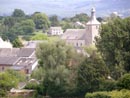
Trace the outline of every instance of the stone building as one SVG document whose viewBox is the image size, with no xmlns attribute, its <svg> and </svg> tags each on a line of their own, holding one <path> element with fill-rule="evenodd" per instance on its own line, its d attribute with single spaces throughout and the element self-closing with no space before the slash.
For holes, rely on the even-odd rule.
<svg viewBox="0 0 130 98">
<path fill-rule="evenodd" d="M 85 29 L 67 29 L 65 33 L 62 35 L 61 39 L 65 40 L 67 44 L 70 44 L 74 46 L 74 47 L 78 47 L 87 46 L 95 43 L 95 37 L 99 35 L 99 33 L 100 23 L 97 21 L 95 13 L 96 12 L 95 8 L 92 8 L 91 11 L 91 15 L 90 19 L 86 24 L 86 25 Z"/>
</svg>

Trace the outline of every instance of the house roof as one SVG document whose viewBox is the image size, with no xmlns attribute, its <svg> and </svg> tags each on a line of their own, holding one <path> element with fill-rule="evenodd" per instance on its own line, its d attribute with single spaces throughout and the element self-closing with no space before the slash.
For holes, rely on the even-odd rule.
<svg viewBox="0 0 130 98">
<path fill-rule="evenodd" d="M 0 57 L 0 65 L 13 65 L 19 58 L 20 57 Z"/>
<path fill-rule="evenodd" d="M 24 58 L 20 58 L 17 62 L 16 61 L 14 65 L 17 66 L 28 66 L 33 64 L 37 61 L 36 58 L 28 58 L 22 57 Z"/>
<path fill-rule="evenodd" d="M 50 27 L 50 29 L 63 29 L 60 27 Z"/>
<path fill-rule="evenodd" d="M 67 29 L 65 33 L 63 34 L 61 38 L 63 39 L 76 40 L 84 40 L 83 37 L 85 33 L 86 35 L 86 30 L 84 29 Z"/>
<path fill-rule="evenodd" d="M 34 52 L 36 50 L 33 48 L 20 48 L 20 49 L 17 55 L 19 57 L 27 57 L 31 56 Z"/>
<path fill-rule="evenodd" d="M 0 51 L 0 57 L 28 57 L 33 54 L 31 53 L 34 53 L 35 49 L 33 48 L 1 48 Z"/>
</svg>

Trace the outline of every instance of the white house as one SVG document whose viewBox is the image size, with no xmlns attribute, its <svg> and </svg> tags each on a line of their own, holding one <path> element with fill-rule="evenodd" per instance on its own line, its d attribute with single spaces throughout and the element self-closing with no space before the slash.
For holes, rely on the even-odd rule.
<svg viewBox="0 0 130 98">
<path fill-rule="evenodd" d="M 51 35 L 62 35 L 63 33 L 63 31 L 61 27 L 50 27 L 48 34 Z"/>
</svg>

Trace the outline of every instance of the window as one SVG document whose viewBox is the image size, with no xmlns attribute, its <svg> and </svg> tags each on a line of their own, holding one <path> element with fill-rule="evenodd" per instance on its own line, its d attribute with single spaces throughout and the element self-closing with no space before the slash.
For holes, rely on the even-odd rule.
<svg viewBox="0 0 130 98">
<path fill-rule="evenodd" d="M 2 66 L 2 70 L 3 72 L 5 68 Z"/>
<path fill-rule="evenodd" d="M 80 43 L 80 46 L 82 46 L 82 43 Z"/>
<path fill-rule="evenodd" d="M 96 26 L 96 29 L 98 29 L 98 26 Z"/>
<path fill-rule="evenodd" d="M 76 43 L 77 48 L 78 47 L 78 43 Z"/>
</svg>

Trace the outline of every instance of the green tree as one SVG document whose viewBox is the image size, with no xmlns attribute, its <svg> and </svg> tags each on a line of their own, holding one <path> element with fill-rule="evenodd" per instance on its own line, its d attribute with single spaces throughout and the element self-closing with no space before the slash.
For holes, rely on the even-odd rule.
<svg viewBox="0 0 130 98">
<path fill-rule="evenodd" d="M 129 60 L 130 56 L 130 52 L 129 54 L 130 46 L 129 47 L 130 39 L 130 30 L 128 26 L 130 23 L 130 18 L 123 19 L 117 18 L 104 25 L 102 25 L 101 29 L 100 36 L 101 37 L 97 38 L 97 43 L 96 45 L 98 49 L 101 53 L 101 54 L 104 59 L 106 64 L 109 68 L 111 72 L 111 76 L 116 79 L 117 79 L 123 75 L 126 71 L 129 72 L 130 70 L 130 63 L 129 65 L 130 59 Z"/>
<path fill-rule="evenodd" d="M 44 14 L 42 13 L 37 13 L 33 15 L 33 20 L 35 24 L 36 29 L 42 29 L 47 30 L 49 28 L 50 24 L 48 17 Z"/>
<path fill-rule="evenodd" d="M 18 48 L 23 47 L 23 45 L 19 38 L 17 38 L 12 42 L 13 46 L 14 47 Z"/>
<path fill-rule="evenodd" d="M 100 81 L 103 79 L 107 78 L 109 70 L 108 72 L 108 69 L 105 64 L 102 58 L 97 54 L 95 54 L 91 55 L 92 56 L 86 58 L 84 61 L 85 62 L 82 62 L 78 69 L 77 84 L 77 94 L 80 96 L 84 96 L 86 92 L 91 92 L 98 91 L 100 86 Z"/>
<path fill-rule="evenodd" d="M 20 9 L 15 9 L 12 15 L 14 17 L 25 17 L 25 15 L 24 11 L 23 11 Z"/>
<path fill-rule="evenodd" d="M 25 20 L 20 23 L 20 27 L 21 29 L 24 33 L 25 34 L 29 34 L 33 33 L 35 29 L 35 25 L 33 21 L 34 20 L 28 19 L 26 20 Z"/>
<path fill-rule="evenodd" d="M 41 83 L 44 88 L 44 93 L 41 94 L 49 95 L 54 98 L 55 98 L 63 96 L 70 96 L 70 91 L 74 88 L 75 84 L 74 79 L 75 81 L 75 77 L 76 69 L 74 72 L 74 68 L 81 62 L 83 58 L 78 54 L 77 53 L 72 47 L 68 46 L 67 47 L 63 41 L 57 41 L 53 43 L 43 43 L 39 44 L 38 48 L 36 50 L 36 54 L 39 60 L 40 60 L 39 63 L 41 67 L 42 69 L 43 67 L 43 71 L 40 72 L 41 69 L 39 69 L 39 72 L 41 73 L 43 72 L 44 74 L 42 76 L 40 75 L 41 79 L 43 79 L 43 83 L 42 81 Z"/>
<path fill-rule="evenodd" d="M 0 73 L 0 97 L 3 97 L 7 95 L 7 91 L 8 91 L 12 88 L 17 86 L 18 82 L 18 79 L 13 75 L 7 72 L 3 73 Z"/>
<path fill-rule="evenodd" d="M 130 91 L 130 74 L 126 74 L 124 75 L 118 80 L 117 85 L 119 89 L 129 89 Z"/>
<path fill-rule="evenodd" d="M 86 23 L 87 22 L 89 17 L 88 16 L 88 15 L 84 13 L 79 13 L 81 14 L 78 14 L 71 18 L 71 21 L 74 22 L 80 21 L 81 22 Z"/>
<path fill-rule="evenodd" d="M 59 26 L 60 24 L 57 16 L 55 15 L 50 17 L 49 16 L 50 23 L 51 21 L 51 26 Z"/>
<path fill-rule="evenodd" d="M 9 27 L 10 29 L 13 25 L 14 27 L 15 21 L 16 20 L 12 17 L 5 17 L 3 21 L 3 23 L 4 25 Z"/>
</svg>

